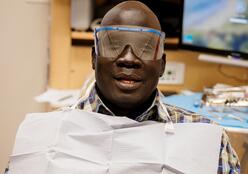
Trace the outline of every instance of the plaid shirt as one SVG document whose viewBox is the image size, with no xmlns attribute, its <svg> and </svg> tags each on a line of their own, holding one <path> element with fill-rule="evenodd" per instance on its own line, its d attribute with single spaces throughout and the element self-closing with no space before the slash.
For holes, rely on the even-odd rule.
<svg viewBox="0 0 248 174">
<path fill-rule="evenodd" d="M 158 91 L 156 96 L 151 105 L 146 111 L 135 119 L 135 120 L 140 122 L 148 120 L 171 123 L 190 123 L 194 122 L 209 123 L 215 124 L 214 122 L 207 118 L 203 116 L 193 112 L 174 106 L 162 103 L 162 98 L 164 97 L 160 91 Z M 223 131 L 221 145 L 220 150 L 219 161 L 218 174 L 240 174 L 240 164 L 237 156 L 229 141 L 228 137 L 225 131 Z M 82 109 L 87 111 L 100 113 L 108 115 L 115 116 L 113 112 L 102 102 L 97 93 L 95 87 L 91 88 L 89 94 L 81 98 L 76 105 L 75 108 Z"/>
<path fill-rule="evenodd" d="M 158 91 L 156 96 L 151 105 L 146 111 L 135 119 L 135 120 L 140 122 L 148 120 L 152 120 L 161 122 L 174 123 L 189 123 L 193 122 L 210 123 L 214 123 L 207 118 L 195 113 L 177 107 L 162 103 L 162 98 L 164 97 L 161 92 Z M 240 164 L 238 158 L 229 141 L 227 134 L 223 131 L 222 137 L 219 160 L 218 174 L 240 174 Z M 108 115 L 115 116 L 113 112 L 105 106 L 99 97 L 96 91 L 95 86 L 90 90 L 89 94 L 82 97 L 75 106 L 75 108 L 84 110 L 94 112 L 100 113 Z M 7 168 L 5 174 L 10 174 Z"/>
</svg>

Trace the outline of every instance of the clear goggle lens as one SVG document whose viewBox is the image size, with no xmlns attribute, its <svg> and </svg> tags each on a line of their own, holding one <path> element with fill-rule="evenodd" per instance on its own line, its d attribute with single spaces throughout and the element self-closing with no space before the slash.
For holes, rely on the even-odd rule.
<svg viewBox="0 0 248 174">
<path fill-rule="evenodd" d="M 126 46 L 130 46 L 132 49 L 135 55 L 143 60 L 154 60 L 161 59 L 164 52 L 164 40 L 165 36 L 164 32 L 157 30 L 149 28 L 141 27 L 133 27 L 127 26 L 129 27 L 117 26 L 106 26 L 104 27 L 96 28 L 94 33 L 95 35 L 95 47 L 97 56 L 112 58 L 116 58 L 121 55 L 124 50 Z"/>
</svg>

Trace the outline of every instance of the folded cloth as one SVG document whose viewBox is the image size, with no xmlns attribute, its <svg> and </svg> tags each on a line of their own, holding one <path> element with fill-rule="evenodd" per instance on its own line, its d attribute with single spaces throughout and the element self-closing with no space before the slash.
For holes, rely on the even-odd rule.
<svg viewBox="0 0 248 174">
<path fill-rule="evenodd" d="M 20 126 L 16 138 L 14 149 L 10 159 L 10 174 L 74 174 L 124 174 L 128 173 L 133 174 L 139 173 L 146 174 L 176 173 L 205 174 L 212 174 L 217 173 L 220 146 L 221 142 L 222 128 L 216 125 L 201 123 L 179 123 L 173 125 L 173 132 L 169 133 L 165 130 L 168 124 L 149 121 L 140 123 L 125 117 L 115 117 L 73 109 L 71 110 L 58 111 L 47 113 L 39 113 L 29 114 Z"/>
</svg>

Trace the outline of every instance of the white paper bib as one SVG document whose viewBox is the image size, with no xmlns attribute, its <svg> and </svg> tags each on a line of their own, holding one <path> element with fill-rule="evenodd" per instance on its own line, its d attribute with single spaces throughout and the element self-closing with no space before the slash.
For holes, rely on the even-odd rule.
<svg viewBox="0 0 248 174">
<path fill-rule="evenodd" d="M 80 110 L 70 110 L 45 113 L 29 114 L 19 128 L 17 135 L 14 149 L 10 159 L 10 173 L 13 174 L 142 174 L 182 173 L 193 174 L 213 174 L 217 173 L 220 148 L 222 132 L 222 128 L 216 125 L 201 123 L 188 123 L 174 124 L 174 133 L 167 133 L 164 131 L 165 123 L 149 122 L 140 123 L 125 117 L 113 117 L 95 113 L 91 113 Z"/>
</svg>

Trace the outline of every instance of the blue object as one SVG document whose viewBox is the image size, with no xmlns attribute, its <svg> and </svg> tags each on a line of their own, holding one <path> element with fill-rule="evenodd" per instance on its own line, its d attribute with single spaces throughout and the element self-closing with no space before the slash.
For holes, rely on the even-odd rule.
<svg viewBox="0 0 248 174">
<path fill-rule="evenodd" d="M 106 26 L 104 27 L 97 28 L 95 29 L 95 33 L 96 33 L 100 31 L 115 30 L 123 31 L 138 32 L 148 32 L 153 33 L 160 36 L 164 37 L 165 35 L 165 33 L 155 29 L 145 28 L 140 27 L 138 28 L 133 28 L 118 26 Z"/>
<path fill-rule="evenodd" d="M 234 110 L 228 110 L 228 112 L 220 112 L 214 111 L 210 108 L 212 107 L 202 106 L 201 108 L 201 101 L 202 93 L 195 93 L 191 95 L 174 95 L 163 98 L 163 102 L 168 104 L 177 106 L 182 108 L 188 110 L 198 113 L 209 118 L 210 119 L 223 126 L 228 127 L 243 128 L 248 129 L 248 110 L 247 108 L 246 112 L 241 112 Z"/>
</svg>

